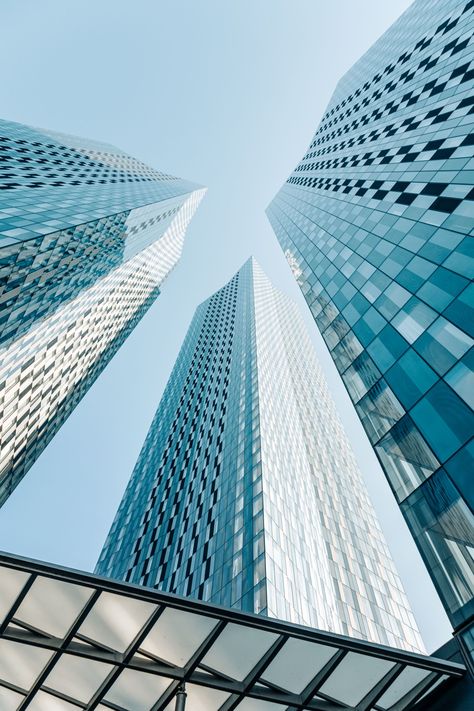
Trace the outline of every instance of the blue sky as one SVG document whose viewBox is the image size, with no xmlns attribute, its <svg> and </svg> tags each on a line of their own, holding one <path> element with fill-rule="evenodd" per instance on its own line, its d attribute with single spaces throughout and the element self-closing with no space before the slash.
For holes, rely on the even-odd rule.
<svg viewBox="0 0 474 711">
<path fill-rule="evenodd" d="M 189 228 L 183 258 L 165 285 L 163 293 L 0 512 L 0 549 L 84 569 L 93 568 L 196 305 L 228 280 L 252 252 L 273 281 L 299 303 L 366 481 L 429 651 L 449 639 L 450 626 L 368 442 L 264 214 L 265 207 L 304 153 L 338 79 L 409 5 L 409 0 L 144 0 L 3 0 L 0 6 L 2 81 L 0 87 L 2 114 L 4 118 L 111 142 L 157 168 L 208 186 L 208 192 Z"/>
</svg>

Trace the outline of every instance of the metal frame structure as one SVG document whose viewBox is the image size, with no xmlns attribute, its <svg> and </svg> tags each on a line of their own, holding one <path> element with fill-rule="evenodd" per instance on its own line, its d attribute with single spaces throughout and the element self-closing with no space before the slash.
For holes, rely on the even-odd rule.
<svg viewBox="0 0 474 711">
<path fill-rule="evenodd" d="M 444 687 L 465 674 L 464 666 L 454 663 L 233 610 L 28 559 L 0 553 L 0 708 L 10 711 L 70 711 L 98 709 L 102 711 L 172 711 L 175 707 L 192 711 L 302 711 L 401 711 L 414 708 L 417 702 L 429 694 L 438 695 Z"/>
</svg>

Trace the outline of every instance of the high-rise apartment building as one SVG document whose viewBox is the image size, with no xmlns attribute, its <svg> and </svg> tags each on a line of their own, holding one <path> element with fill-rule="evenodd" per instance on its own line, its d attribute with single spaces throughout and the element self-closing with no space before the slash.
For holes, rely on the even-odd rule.
<svg viewBox="0 0 474 711">
<path fill-rule="evenodd" d="M 1 120 L 0 125 L 0 302 L 0 504 L 3 503 L 158 295 L 164 279 L 180 257 L 186 228 L 204 192 L 192 183 L 158 172 L 112 146 Z"/>
<path fill-rule="evenodd" d="M 222 288 L 198 307 L 98 562 L 96 573 L 170 592 L 352 636 L 417 651 L 422 646 L 417 627 L 348 442 L 337 415 L 300 314 L 290 299 L 274 288 L 253 258 Z"/>
<path fill-rule="evenodd" d="M 472 618 L 474 585 L 473 448 L 473 317 L 474 141 L 474 73 L 473 52 L 474 2 L 464 0 L 417 0 L 340 81 L 305 155 L 268 208 L 268 217 L 340 373 L 454 626 L 460 629 Z"/>
</svg>

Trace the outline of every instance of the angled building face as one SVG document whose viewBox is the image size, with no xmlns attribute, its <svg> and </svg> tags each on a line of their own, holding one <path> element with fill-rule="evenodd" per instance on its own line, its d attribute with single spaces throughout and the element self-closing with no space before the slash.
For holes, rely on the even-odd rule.
<svg viewBox="0 0 474 711">
<path fill-rule="evenodd" d="M 249 260 L 229 283 L 198 307 L 95 570 L 100 574 L 231 607 L 412 650 L 422 647 L 414 619 L 315 356 L 314 351 L 296 306 L 273 287 L 254 260 Z"/>
<path fill-rule="evenodd" d="M 474 75 L 472 28 L 474 23 L 474 2 L 417 0 L 340 81 L 305 156 L 267 209 L 268 216 L 289 263 L 336 364 L 454 626 L 463 625 L 473 614 L 474 572 L 474 528 L 472 488 L 474 416 L 473 411 L 473 284 L 472 232 L 474 225 L 473 95 Z"/>
<path fill-rule="evenodd" d="M 4 502 L 157 296 L 164 279 L 179 259 L 187 226 L 204 192 L 198 186 L 151 169 L 112 146 L 0 121 L 0 148 L 3 167 L 0 172 L 0 264 L 1 284 L 0 335 L 0 504 Z"/>
</svg>

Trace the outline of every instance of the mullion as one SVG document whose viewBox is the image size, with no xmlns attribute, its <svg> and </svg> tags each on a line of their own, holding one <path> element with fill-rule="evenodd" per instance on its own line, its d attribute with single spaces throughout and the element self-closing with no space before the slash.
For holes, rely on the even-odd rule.
<svg viewBox="0 0 474 711">
<path fill-rule="evenodd" d="M 155 609 L 139 631 L 124 653 L 114 669 L 109 674 L 99 687 L 94 695 L 86 707 L 87 711 L 92 711 L 98 704 L 114 683 L 124 668 L 128 668 L 128 663 L 132 658 L 134 654 L 138 651 L 140 645 L 151 630 L 165 609 L 163 605 L 157 604 Z"/>
<path fill-rule="evenodd" d="M 24 711 L 28 706 L 36 693 L 41 687 L 43 683 L 61 656 L 70 641 L 82 623 L 93 607 L 99 597 L 101 592 L 99 589 L 95 589 L 76 618 L 63 640 L 43 670 L 37 678 L 35 683 L 29 692 L 27 697 L 20 705 L 17 711 Z"/>
</svg>

